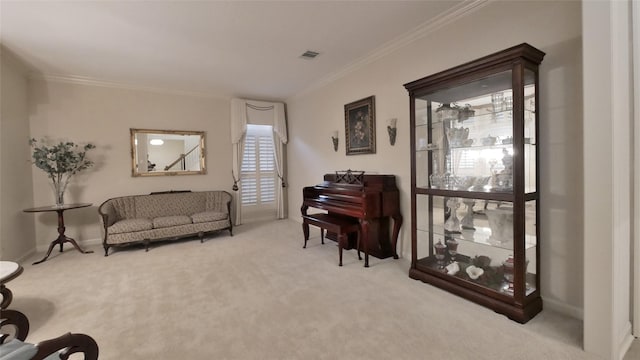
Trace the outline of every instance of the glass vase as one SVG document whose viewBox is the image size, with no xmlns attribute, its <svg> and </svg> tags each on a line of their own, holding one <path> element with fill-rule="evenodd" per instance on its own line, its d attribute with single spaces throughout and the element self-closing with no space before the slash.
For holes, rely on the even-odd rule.
<svg viewBox="0 0 640 360">
<path fill-rule="evenodd" d="M 441 243 L 443 242 L 439 241 L 434 245 L 435 251 L 435 257 L 437 261 L 437 264 L 439 269 L 443 269 L 445 264 L 444 262 L 446 249 L 447 249 L 446 245 L 445 245 Z"/>
<path fill-rule="evenodd" d="M 66 184 L 65 184 L 57 182 L 53 184 L 52 188 L 53 186 L 55 205 L 57 207 L 63 207 L 64 205 L 64 195 L 66 187 Z"/>
</svg>

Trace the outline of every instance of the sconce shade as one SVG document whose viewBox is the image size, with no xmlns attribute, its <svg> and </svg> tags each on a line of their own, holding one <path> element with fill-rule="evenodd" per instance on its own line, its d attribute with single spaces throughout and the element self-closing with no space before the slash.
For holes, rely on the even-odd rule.
<svg viewBox="0 0 640 360">
<path fill-rule="evenodd" d="M 397 130 L 396 126 L 397 122 L 397 118 L 393 118 L 389 120 L 389 124 L 387 127 L 388 132 L 390 141 L 391 146 L 395 145 Z"/>
</svg>

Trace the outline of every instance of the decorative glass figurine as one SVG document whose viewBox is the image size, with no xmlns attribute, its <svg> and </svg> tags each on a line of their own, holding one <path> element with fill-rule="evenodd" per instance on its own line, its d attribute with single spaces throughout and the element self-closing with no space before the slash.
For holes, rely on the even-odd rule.
<svg viewBox="0 0 640 360">
<path fill-rule="evenodd" d="M 434 245 L 435 251 L 435 255 L 439 269 L 445 268 L 444 267 L 445 262 L 444 262 L 447 246 L 441 243 L 443 242 L 439 241 Z"/>
<path fill-rule="evenodd" d="M 441 104 L 436 110 L 436 117 L 438 121 L 458 120 L 458 113 L 459 113 L 458 109 L 451 106 L 451 105 L 447 103 L 445 104 Z"/>
<path fill-rule="evenodd" d="M 451 233 L 461 233 L 460 221 L 457 216 L 457 210 L 460 206 L 458 198 L 449 198 L 446 203 L 447 208 L 448 206 L 448 211 L 450 215 L 444 224 L 445 231 Z"/>
<path fill-rule="evenodd" d="M 473 207 L 475 204 L 475 200 L 473 199 L 464 199 L 463 202 L 465 206 L 466 204 L 467 210 L 467 211 L 463 218 L 462 217 L 461 223 L 462 229 L 473 230 L 475 230 L 474 224 L 473 213 Z"/>
<path fill-rule="evenodd" d="M 507 283 L 503 286 L 502 290 L 509 293 L 514 293 L 513 279 L 514 281 L 514 259 L 513 255 L 509 255 L 509 257 L 502 263 L 503 267 L 504 278 Z"/>
<path fill-rule="evenodd" d="M 448 249 L 448 252 L 450 256 L 450 260 L 451 262 L 455 262 L 455 258 L 457 254 L 457 250 L 459 243 L 456 239 L 452 238 L 450 238 L 445 241 Z"/>
</svg>

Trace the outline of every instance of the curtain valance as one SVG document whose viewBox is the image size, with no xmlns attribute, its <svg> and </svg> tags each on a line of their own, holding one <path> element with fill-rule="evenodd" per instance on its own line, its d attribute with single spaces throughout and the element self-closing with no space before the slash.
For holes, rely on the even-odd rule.
<svg viewBox="0 0 640 360">
<path fill-rule="evenodd" d="M 246 132 L 247 128 L 247 124 L 255 124 L 260 123 L 255 119 L 251 118 L 249 110 L 264 111 L 268 111 L 272 112 L 272 121 L 273 131 L 282 143 L 286 144 L 288 141 L 286 126 L 284 103 L 269 102 L 240 99 L 235 98 L 231 100 L 231 139 L 233 144 L 237 144 L 242 138 Z"/>
</svg>

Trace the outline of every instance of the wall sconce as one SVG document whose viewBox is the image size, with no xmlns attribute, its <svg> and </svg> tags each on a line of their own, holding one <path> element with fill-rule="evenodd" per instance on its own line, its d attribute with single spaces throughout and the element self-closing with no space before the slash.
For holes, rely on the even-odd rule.
<svg viewBox="0 0 640 360">
<path fill-rule="evenodd" d="M 338 139 L 339 133 L 338 131 L 334 131 L 332 137 L 333 147 L 335 152 L 336 151 L 337 153 L 338 147 Z"/>
<path fill-rule="evenodd" d="M 388 130 L 389 137 L 390 143 L 393 147 L 394 143 L 395 145 L 397 130 L 396 126 L 397 122 L 397 118 L 393 118 L 388 121 L 387 131 Z"/>
</svg>

